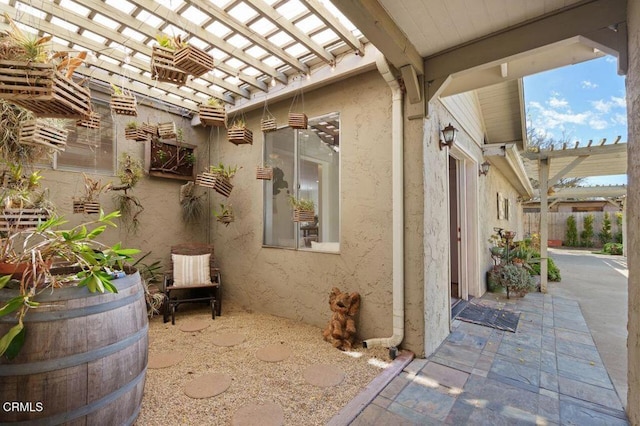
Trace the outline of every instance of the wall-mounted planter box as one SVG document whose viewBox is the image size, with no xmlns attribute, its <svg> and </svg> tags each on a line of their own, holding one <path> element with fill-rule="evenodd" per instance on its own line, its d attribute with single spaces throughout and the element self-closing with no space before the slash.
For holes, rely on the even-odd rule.
<svg viewBox="0 0 640 426">
<path fill-rule="evenodd" d="M 77 120 L 76 122 L 76 126 L 81 127 L 89 128 L 92 129 L 96 129 L 100 128 L 101 118 L 99 113 L 97 112 L 91 112 L 91 113 L 88 118 L 84 119 Z"/>
<path fill-rule="evenodd" d="M 175 52 L 172 50 L 157 45 L 152 47 L 151 64 L 151 72 L 152 78 L 162 82 L 169 82 L 179 85 L 183 85 L 186 81 L 188 77 L 187 73 L 175 67 L 174 60 Z"/>
<path fill-rule="evenodd" d="M 189 181 L 195 178 L 196 146 L 173 140 L 161 140 L 153 139 L 147 141 L 145 145 L 145 168 L 150 176 Z"/>
<path fill-rule="evenodd" d="M 289 127 L 297 129 L 307 129 L 308 125 L 308 119 L 305 113 L 288 113 L 288 123 Z"/>
<path fill-rule="evenodd" d="M 197 185 L 214 189 L 218 193 L 226 197 L 229 197 L 232 190 L 233 186 L 228 178 L 222 174 L 216 173 L 203 172 L 203 173 L 197 175 L 196 182 Z"/>
<path fill-rule="evenodd" d="M 202 103 L 199 107 L 199 114 L 200 120 L 203 125 L 208 126 L 224 127 L 226 124 L 226 112 L 223 106 L 218 106 L 202 105 Z"/>
<path fill-rule="evenodd" d="M 294 208 L 293 213 L 293 221 L 296 222 L 314 222 L 315 220 L 315 213 L 314 211 L 304 210 Z"/>
<path fill-rule="evenodd" d="M 220 216 L 216 217 L 216 220 L 226 225 L 227 226 L 231 223 L 235 221 L 234 215 L 222 215 L 224 216 Z"/>
<path fill-rule="evenodd" d="M 5 208 L 0 211 L 0 231 L 7 231 L 35 229 L 40 223 L 49 219 L 49 213 L 43 209 L 29 209 L 25 208 L 21 209 L 15 208 Z"/>
<path fill-rule="evenodd" d="M 231 142 L 237 145 L 242 144 L 252 144 L 253 140 L 253 136 L 252 131 L 246 128 L 232 128 L 228 130 L 227 139 Z"/>
<path fill-rule="evenodd" d="M 19 139 L 20 143 L 31 145 L 39 145 L 60 151 L 64 151 L 66 146 L 68 131 L 64 129 L 60 129 L 38 120 L 29 120 L 23 122 L 20 128 Z"/>
<path fill-rule="evenodd" d="M 120 115 L 137 116 L 137 103 L 135 95 L 126 94 L 122 94 L 118 95 L 114 94 L 111 95 L 110 104 L 111 111 L 115 114 Z"/>
<path fill-rule="evenodd" d="M 257 166 L 256 169 L 256 179 L 267 180 L 272 180 L 273 176 L 273 168 L 271 167 L 267 167 Z"/>
<path fill-rule="evenodd" d="M 214 59 L 203 50 L 192 45 L 188 45 L 177 50 L 174 55 L 174 66 L 179 69 L 195 77 L 198 77 L 214 69 Z"/>
<path fill-rule="evenodd" d="M 21 61 L 14 61 L 0 60 L 0 98 L 4 99 L 32 111 L 36 117 L 42 117 L 72 119 L 82 119 L 88 117 L 91 112 L 91 98 L 90 91 L 67 78 L 56 70 L 55 64 L 43 64 Z"/>
</svg>

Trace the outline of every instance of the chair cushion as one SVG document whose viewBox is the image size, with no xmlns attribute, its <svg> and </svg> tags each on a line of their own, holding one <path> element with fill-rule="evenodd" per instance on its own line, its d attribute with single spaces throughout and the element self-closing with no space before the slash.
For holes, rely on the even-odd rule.
<svg viewBox="0 0 640 426">
<path fill-rule="evenodd" d="M 210 258 L 211 254 L 195 255 L 184 255 L 172 254 L 173 272 L 173 286 L 185 286 L 211 284 L 210 267 Z"/>
</svg>

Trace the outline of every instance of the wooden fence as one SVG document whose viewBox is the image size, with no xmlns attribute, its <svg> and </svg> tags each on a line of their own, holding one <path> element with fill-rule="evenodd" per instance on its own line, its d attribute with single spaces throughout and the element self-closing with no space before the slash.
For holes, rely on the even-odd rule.
<svg viewBox="0 0 640 426">
<path fill-rule="evenodd" d="M 588 215 L 593 215 L 594 219 L 593 226 L 594 239 L 593 237 L 594 246 L 602 246 L 598 235 L 601 231 L 604 217 L 604 212 L 550 212 L 548 215 L 548 224 L 549 240 L 559 240 L 566 241 L 567 220 L 570 215 L 575 217 L 578 234 L 579 237 L 584 228 L 584 218 Z M 525 234 L 530 234 L 539 233 L 540 213 L 524 213 L 523 224 L 523 230 Z M 622 231 L 621 227 L 618 229 L 615 212 L 609 212 L 609 216 L 611 223 L 611 232 L 612 236 Z"/>
</svg>

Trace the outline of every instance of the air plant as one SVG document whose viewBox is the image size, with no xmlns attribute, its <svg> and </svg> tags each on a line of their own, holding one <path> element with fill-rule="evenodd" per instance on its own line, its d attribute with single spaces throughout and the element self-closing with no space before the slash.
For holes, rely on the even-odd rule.
<svg viewBox="0 0 640 426">
<path fill-rule="evenodd" d="M 32 34 L 23 32 L 5 11 L 4 16 L 11 29 L 7 31 L 0 37 L 0 59 L 6 59 L 42 63 L 46 63 L 48 59 L 48 53 L 46 49 L 46 44 L 53 39 L 51 35 L 42 37 Z"/>
<path fill-rule="evenodd" d="M 289 195 L 289 201 L 290 205 L 295 209 L 303 211 L 311 211 L 313 212 L 315 208 L 315 204 L 313 200 L 310 200 L 302 198 L 297 198 L 293 195 Z"/>
</svg>

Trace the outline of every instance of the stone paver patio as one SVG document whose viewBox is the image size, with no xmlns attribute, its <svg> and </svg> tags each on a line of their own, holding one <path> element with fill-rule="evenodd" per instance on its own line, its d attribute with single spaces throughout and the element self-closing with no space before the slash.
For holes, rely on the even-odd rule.
<svg viewBox="0 0 640 426">
<path fill-rule="evenodd" d="M 427 359 L 415 359 L 404 368 L 353 421 L 351 425 L 413 425 L 463 424 L 510 425 L 518 424 L 609 425 L 628 425 L 622 405 L 603 364 L 577 302 L 555 296 L 534 293 L 518 299 L 496 301 L 493 294 L 479 300 L 482 304 L 522 312 L 516 334 L 455 320 L 452 333 L 434 354 Z"/>
</svg>

